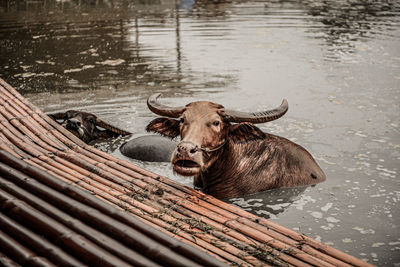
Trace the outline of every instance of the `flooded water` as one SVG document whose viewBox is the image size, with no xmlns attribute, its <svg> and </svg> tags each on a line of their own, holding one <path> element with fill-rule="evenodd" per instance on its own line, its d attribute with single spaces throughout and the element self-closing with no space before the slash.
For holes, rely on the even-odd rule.
<svg viewBox="0 0 400 267">
<path fill-rule="evenodd" d="M 196 100 L 208 100 L 220 103 L 230 108 L 246 111 L 261 110 L 279 105 L 283 97 L 288 99 L 289 111 L 283 118 L 260 126 L 263 130 L 286 137 L 302 145 L 313 154 L 327 175 L 327 181 L 313 187 L 275 190 L 245 197 L 231 198 L 229 202 L 310 236 L 379 266 L 400 266 L 400 186 L 399 182 L 400 148 L 400 2 L 352 0 L 330 1 L 221 1 L 192 0 L 104 1 L 67 0 L 3 1 L 0 8 L 0 75 L 45 112 L 63 111 L 69 109 L 80 109 L 97 114 L 101 118 L 138 136 L 146 134 L 143 127 L 155 116 L 146 107 L 145 100 L 151 93 L 162 92 L 166 104 L 181 105 Z M 135 163 L 191 186 L 191 179 L 174 176 L 169 164 Z M 124 140 L 118 139 L 98 144 L 100 148 L 121 158 L 118 147 Z"/>
</svg>

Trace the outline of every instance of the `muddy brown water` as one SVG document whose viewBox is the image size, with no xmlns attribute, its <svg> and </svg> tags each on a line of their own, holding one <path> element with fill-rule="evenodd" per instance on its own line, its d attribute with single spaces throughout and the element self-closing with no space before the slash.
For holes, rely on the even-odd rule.
<svg viewBox="0 0 400 267">
<path fill-rule="evenodd" d="M 310 236 L 379 266 L 400 266 L 400 187 L 399 183 L 400 149 L 400 3 L 396 1 L 197 1 L 193 0 L 171 1 L 166 0 L 132 1 L 67 1 L 0 1 L 0 75 L 45 112 L 63 111 L 69 109 L 80 109 L 94 113 L 104 120 L 133 133 L 133 137 L 146 134 L 143 127 L 155 116 L 146 108 L 145 101 L 151 93 L 162 92 L 166 104 L 181 105 L 196 100 L 208 100 L 220 103 L 228 107 L 245 111 L 262 110 L 277 106 L 284 97 L 289 101 L 289 113 L 279 120 L 260 125 L 263 130 L 289 138 L 307 148 L 315 157 L 327 175 L 327 181 L 313 187 L 275 190 L 250 196 L 233 198 L 229 202 Z M 134 162 L 190 186 L 191 179 L 173 175 L 169 164 Z M 118 146 L 126 140 L 118 139 L 97 144 L 99 148 L 120 157 Z"/>
</svg>

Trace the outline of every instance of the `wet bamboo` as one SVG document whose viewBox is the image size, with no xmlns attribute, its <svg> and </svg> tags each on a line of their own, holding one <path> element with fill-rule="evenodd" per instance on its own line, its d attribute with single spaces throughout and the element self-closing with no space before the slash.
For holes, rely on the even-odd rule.
<svg viewBox="0 0 400 267">
<path fill-rule="evenodd" d="M 45 141 L 49 145 L 59 149 L 65 149 L 66 147 L 62 143 L 58 141 L 49 134 L 49 132 L 44 129 L 40 124 L 36 123 L 30 115 L 21 113 L 16 109 L 17 105 L 10 105 L 8 102 L 5 106 L 5 101 L 0 96 L 0 104 L 3 104 L 3 106 L 0 110 L 7 119 L 9 121 L 18 128 L 26 127 L 37 137 L 41 137 L 41 140 Z"/>
<path fill-rule="evenodd" d="M 4 80 L 0 79 L 0 85 L 6 90 L 1 90 L 1 92 L 6 94 L 8 98 L 12 99 L 17 105 L 19 107 L 27 113 L 32 115 L 32 116 L 37 122 L 43 126 L 48 124 L 68 138 L 69 142 L 73 141 L 76 145 L 85 146 L 85 143 L 78 138 L 46 115 L 39 109 L 33 105 L 28 101 L 13 88 L 8 84 Z"/>
<path fill-rule="evenodd" d="M 0 266 L 7 267 L 19 267 L 21 266 L 14 261 L 2 253 L 0 251 Z"/>
<path fill-rule="evenodd" d="M 292 246 L 299 248 L 303 251 L 320 259 L 330 263 L 336 266 L 350 267 L 351 265 L 332 257 L 317 250 L 301 241 L 298 241 L 283 235 L 266 227 L 257 225 L 253 222 L 248 219 L 241 217 L 235 219 L 239 222 L 244 224 L 248 226 L 252 226 L 253 228 L 258 226 L 258 229 L 262 232 L 274 238 Z"/>
<path fill-rule="evenodd" d="M 57 165 L 53 159 L 45 155 L 42 151 L 47 152 L 39 147 L 33 147 L 34 145 L 28 140 L 25 141 L 20 139 L 16 136 L 14 136 L 14 132 L 10 132 L 7 128 L 0 129 L 9 140 L 20 148 L 26 151 L 34 157 L 40 159 L 44 162 L 52 166 L 56 165 L 61 171 L 58 171 L 58 174 L 63 176 L 68 179 L 72 179 L 72 181 L 78 183 L 82 180 L 87 178 L 83 176 L 76 179 L 73 179 L 75 173 L 73 170 L 69 169 L 64 166 L 59 164 Z M 104 191 L 110 189 L 94 181 L 91 183 L 95 185 Z M 35 150 L 37 148 L 43 150 L 41 151 Z M 121 193 L 114 193 L 115 196 Z M 19 135 L 21 138 L 25 138 L 23 136 Z M 36 161 L 38 163 L 42 165 L 44 164 Z M 70 174 L 71 176 L 64 174 L 66 173 Z M 54 172 L 54 168 L 53 169 Z"/>
<path fill-rule="evenodd" d="M 373 266 L 368 263 L 348 254 L 338 250 L 332 247 L 317 241 L 313 239 L 288 228 L 275 223 L 264 218 L 259 217 L 244 210 L 234 206 L 212 197 L 204 195 L 203 199 L 205 199 L 212 204 L 213 204 L 233 213 L 242 218 L 247 218 L 251 221 L 265 226 L 269 229 L 275 231 L 291 238 L 299 242 L 307 244 L 316 249 L 325 253 L 330 256 L 349 264 L 356 266 Z"/>
<path fill-rule="evenodd" d="M 12 235 L 15 239 L 21 240 L 36 252 L 41 255 L 48 259 L 55 264 L 59 266 L 84 266 L 84 264 L 80 262 L 63 251 L 43 238 L 34 233 L 18 223 L 2 214 L 0 214 L 0 228 L 5 232 Z"/>
<path fill-rule="evenodd" d="M 82 236 L 77 234 L 56 221 L 50 218 L 46 215 L 34 209 L 25 203 L 15 198 L 9 194 L 0 189 L 0 210 L 9 217 L 14 219 L 19 222 L 24 221 L 29 221 L 31 226 L 35 227 L 37 229 L 49 239 L 56 241 L 61 245 L 67 248 L 82 259 L 85 262 L 92 265 L 111 266 L 130 266 L 127 263 L 117 258 L 93 243 Z"/>
<path fill-rule="evenodd" d="M 249 263 L 257 266 L 266 264 L 258 259 L 232 245 L 230 242 L 226 242 L 226 240 L 220 239 L 215 236 L 211 235 L 211 231 L 209 226 L 202 224 L 198 221 L 195 221 L 191 218 L 179 213 L 175 211 L 170 207 L 170 203 L 166 205 L 160 205 L 151 198 L 152 194 L 148 194 L 143 202 L 148 205 L 156 208 L 164 213 L 169 218 L 165 218 L 168 222 L 182 230 L 190 234 L 194 237 L 199 238 L 218 247 L 231 254 L 235 255 Z M 163 218 L 164 218 L 164 214 L 160 214 Z"/>
<path fill-rule="evenodd" d="M 203 227 L 208 228 L 207 231 L 218 238 L 227 242 L 243 250 L 248 252 L 252 255 L 258 255 L 266 261 L 271 263 L 275 266 L 280 266 L 282 263 L 277 259 L 281 258 L 285 262 L 300 266 L 305 263 L 299 261 L 292 257 L 280 252 L 265 244 L 259 242 L 246 236 L 241 236 L 241 234 L 221 224 L 215 222 L 211 220 L 204 216 L 201 216 L 189 210 L 185 209 L 180 206 L 175 205 L 170 207 L 171 209 L 176 210 L 180 213 L 185 215 L 191 219 L 189 220 L 195 220 L 195 223 L 205 224 L 204 226 L 200 226 L 201 230 Z M 164 206 L 168 206 L 164 199 L 159 198 L 158 201 L 163 202 Z"/>
<path fill-rule="evenodd" d="M 30 191 L 23 190 L 13 183 L 5 181 L 4 179 L 0 178 L 0 188 L 32 206 L 34 208 L 45 214 L 55 220 L 62 223 L 71 229 L 97 244 L 99 246 L 111 252 L 123 260 L 136 266 L 159 266 L 155 263 L 141 255 L 104 234 L 103 233 L 103 224 L 99 222 L 99 227 L 96 228 L 102 228 L 102 233 L 92 227 L 89 227 L 80 221 L 33 195 L 30 192 L 34 192 L 40 197 L 48 200 L 54 205 L 61 208 L 60 202 L 53 200 L 57 197 L 49 197 L 54 192 L 48 191 L 44 193 L 41 191 L 46 191 L 46 187 L 25 175 L 14 170 L 10 170 L 7 178 Z M 96 210 L 89 208 L 85 211 L 85 207 L 79 207 L 81 211 L 74 215 L 79 218 L 83 218 L 82 213 L 96 213 Z M 136 231 L 137 238 L 141 243 L 141 248 L 148 247 L 149 244 L 144 241 L 149 241 L 141 234 Z M 0 173 L 5 173 L 7 170 L 4 164 L 0 164 Z M 80 203 L 70 198 L 65 198 L 64 201 L 68 201 L 76 205 Z M 93 225 L 93 221 L 88 220 L 85 222 Z M 111 220 L 115 224 L 119 223 L 116 220 Z M 77 210 L 78 206 L 74 206 Z M 65 211 L 69 210 L 63 209 Z"/>
<path fill-rule="evenodd" d="M 114 209 L 115 210 L 111 211 L 104 206 L 103 202 L 99 202 L 98 198 L 93 199 L 93 196 L 87 194 L 78 190 L 74 187 L 69 185 L 65 185 L 61 186 L 59 185 L 58 190 L 61 190 L 66 187 L 68 188 L 67 192 L 75 191 L 74 196 L 78 193 L 77 192 L 86 196 L 80 198 L 81 202 L 83 200 L 91 199 L 91 204 L 100 207 L 105 211 L 109 212 L 113 217 L 117 216 L 130 224 L 138 228 L 142 231 L 146 231 L 146 233 L 154 235 L 154 233 L 148 226 L 141 224 L 136 221 L 130 216 L 126 216 L 126 214 Z M 18 163 L 18 168 L 22 168 L 25 172 L 26 171 L 32 172 L 37 175 L 41 174 L 42 175 L 41 179 L 49 179 L 45 181 L 53 186 L 60 183 L 57 179 L 51 178 L 48 174 L 34 168 L 19 161 L 11 161 L 12 157 L 10 157 L 5 153 L 0 151 L 0 155 L 2 156 L 2 160 L 9 164 Z M 175 243 L 174 248 L 175 249 L 181 250 L 187 253 L 195 254 L 189 247 L 187 247 L 180 245 L 178 247 Z M 156 239 L 160 239 L 164 242 L 168 241 L 168 245 L 174 244 L 175 242 L 171 240 L 166 240 L 164 236 L 160 236 L 156 235 Z"/>
<path fill-rule="evenodd" d="M 38 157 L 43 154 L 41 152 L 35 149 L 30 146 L 29 141 L 28 142 L 24 140 L 19 139 L 5 127 L 2 125 L 0 125 L 0 131 L 9 141 L 20 149 L 33 156 Z"/>
<path fill-rule="evenodd" d="M 6 151 L 14 156 L 19 157 L 19 154 L 14 151 L 12 147 L 8 146 L 10 145 L 8 144 L 4 141 L 5 139 L 4 135 L 0 132 L 0 148 L 1 150 L 5 150 Z"/>
<path fill-rule="evenodd" d="M 7 253 L 7 257 L 9 257 L 13 259 L 22 265 L 28 266 L 47 267 L 55 267 L 55 265 L 50 262 L 46 259 L 38 256 L 28 249 L 17 242 L 8 235 L 1 230 L 0 231 L 0 247 Z"/>
<path fill-rule="evenodd" d="M 13 107 L 21 113 L 28 112 L 29 116 L 25 115 L 29 118 L 32 119 L 32 123 L 34 123 L 38 126 L 42 127 L 44 132 L 49 133 L 44 135 L 47 138 L 51 138 L 55 142 L 60 145 L 64 147 L 69 147 L 74 146 L 77 144 L 81 145 L 85 145 L 84 143 L 56 122 L 43 113 L 42 116 L 48 120 L 44 121 L 38 114 L 31 110 L 18 99 L 14 98 L 14 102 L 15 102 Z M 68 138 L 62 135 L 60 132 L 64 132 L 64 133 Z M 75 139 L 74 143 L 69 139 Z M 61 142 L 61 141 L 65 139 L 65 142 Z"/>
<path fill-rule="evenodd" d="M 100 190 L 101 191 L 95 192 L 98 194 L 103 195 L 101 196 L 105 197 L 110 200 L 110 198 L 106 196 L 104 196 L 104 192 Z M 121 200 L 119 199 L 114 199 L 113 203 L 114 202 L 116 204 L 120 204 Z M 151 211 L 147 210 L 152 213 L 158 212 L 155 210 L 149 210 Z M 96 191 L 91 188 L 88 188 L 89 190 L 94 191 Z M 138 212 L 139 215 L 142 212 Z M 43 163 L 39 161 L 38 163 L 41 164 L 39 163 Z M 106 187 L 105 189 L 107 189 Z M 210 249 L 209 247 L 208 249 Z"/>
<path fill-rule="evenodd" d="M 35 181 L 33 180 L 28 180 L 25 176 L 24 178 L 20 178 L 25 182 L 23 183 L 33 183 L 34 185 Z M 76 206 L 76 202 L 75 204 L 69 204 L 76 208 L 77 204 Z M 3 154 L 0 150 L 0 152 L 3 156 L 5 154 L 3 151 Z M 50 199 L 49 198 L 46 194 L 46 199 Z M 30 188 L 30 190 L 35 190 L 32 188 Z M 55 202 L 54 203 L 60 204 L 61 203 Z M 11 173 L 8 174 L 11 175 Z M 22 165 L 24 165 L 23 163 Z M 23 195 L 22 193 L 21 195 Z M 52 200 L 54 201 L 54 199 Z M 132 218 L 131 219 L 132 221 Z M 190 249 L 189 250 L 190 252 Z"/>
<path fill-rule="evenodd" d="M 170 260 L 174 260 L 173 264 L 185 264 L 185 259 L 169 250 L 165 251 L 162 247 L 156 246 L 154 249 L 154 242 L 149 241 L 146 236 L 143 236 L 138 232 L 131 233 L 128 229 L 122 227 L 116 221 L 112 222 L 104 223 L 108 218 L 103 216 L 103 218 L 90 208 L 85 209 L 80 203 L 71 199 L 67 199 L 62 195 L 56 193 L 38 184 L 34 181 L 23 175 L 20 177 L 16 177 L 16 172 L 9 172 L 8 174 L 13 180 L 18 179 L 20 184 L 23 183 L 29 190 L 37 193 L 40 189 L 41 196 L 49 200 L 53 203 L 67 211 L 74 209 L 76 216 L 83 217 L 90 217 L 87 221 L 93 223 L 97 222 L 103 231 L 112 225 L 113 229 L 109 231 L 114 234 L 118 231 L 115 228 L 119 225 L 121 229 L 118 230 L 123 234 L 117 238 L 125 237 L 122 239 L 126 242 L 129 235 L 131 242 L 133 240 L 137 243 L 134 245 L 138 248 L 146 248 L 145 253 L 150 254 L 146 256 L 157 256 L 158 259 L 162 259 L 162 256 L 166 257 Z M 38 200 L 31 200 L 35 198 L 31 195 L 28 200 L 29 194 L 20 192 L 17 195 L 18 188 L 12 187 L 12 185 L 8 185 L 7 190 L 13 190 L 13 194 L 16 195 L 31 205 L 45 213 L 58 220 L 73 227 L 74 230 L 82 234 L 89 233 L 88 238 L 95 235 L 102 242 L 106 243 L 107 239 L 107 236 L 102 236 L 98 233 L 91 233 L 91 230 L 81 225 L 79 221 L 74 223 L 76 225 L 71 225 L 74 219 L 65 214 L 57 214 L 57 210 L 51 209 L 45 202 Z M 115 255 L 118 252 L 124 254 L 123 248 L 118 248 L 118 251 L 113 251 Z M 4 171 L 2 167 L 0 163 L 0 171 Z M 139 255 L 131 255 L 136 257 L 139 258 Z M 46 211 L 42 209 L 46 206 Z M 168 261 L 163 263 L 168 265 Z M 1 186 L 5 187 L 4 182 Z M 69 205 L 67 210 L 66 205 Z"/>
</svg>

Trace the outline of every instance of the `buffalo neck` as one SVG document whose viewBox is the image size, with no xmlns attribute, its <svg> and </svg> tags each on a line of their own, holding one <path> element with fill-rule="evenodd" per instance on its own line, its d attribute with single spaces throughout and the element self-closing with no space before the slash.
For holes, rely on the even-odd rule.
<svg viewBox="0 0 400 267">
<path fill-rule="evenodd" d="M 212 195 L 218 194 L 219 191 L 224 191 L 225 188 L 229 188 L 232 186 L 231 181 L 227 181 L 225 180 L 227 170 L 232 169 L 233 165 L 237 164 L 235 154 L 237 152 L 235 148 L 236 144 L 232 141 L 228 140 L 222 148 L 210 155 L 212 157 L 217 157 L 216 161 L 206 170 L 202 171 L 199 175 L 199 177 L 202 181 L 203 185 L 203 190 L 208 193 Z"/>
</svg>

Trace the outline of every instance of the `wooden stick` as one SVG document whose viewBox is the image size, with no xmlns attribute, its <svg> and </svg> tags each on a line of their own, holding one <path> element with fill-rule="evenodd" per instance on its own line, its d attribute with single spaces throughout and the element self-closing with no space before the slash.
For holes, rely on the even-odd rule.
<svg viewBox="0 0 400 267">
<path fill-rule="evenodd" d="M 69 266 L 83 266 L 85 265 L 72 257 L 56 246 L 55 246 L 43 238 L 34 233 L 15 221 L 9 218 L 2 214 L 0 214 L 0 222 L 1 230 L 13 235 L 14 239 L 16 238 L 21 241 L 29 245 L 30 248 L 36 251 L 39 255 L 43 255 L 56 265 Z"/>
<path fill-rule="evenodd" d="M 73 186 L 65 184 L 56 178 L 15 158 L 11 155 L 4 151 L 0 151 L 0 157 L 1 161 L 13 166 L 31 175 L 33 175 L 42 182 L 60 191 L 65 191 L 81 201 L 84 201 L 99 209 L 103 212 L 105 212 L 114 217 L 116 216 L 142 232 L 143 231 L 152 236 L 157 240 L 160 240 L 168 246 L 172 245 L 175 251 L 176 250 L 184 252 L 190 255 L 190 257 L 197 258 L 203 262 L 210 266 L 225 266 L 214 260 L 205 254 L 199 252 L 188 246 L 174 240 L 158 232 L 154 232 L 154 230 L 141 222 L 126 214 L 108 205 L 91 195 Z"/>
<path fill-rule="evenodd" d="M 49 267 L 55 267 L 55 265 L 50 262 L 46 259 L 38 256 L 31 251 L 14 240 L 11 237 L 0 230 L 0 247 L 4 249 L 7 253 L 7 256 L 12 258 L 16 261 L 22 265 L 28 266 Z"/>
<path fill-rule="evenodd" d="M 16 199 L 11 195 L 1 190 L 0 193 L 0 211 L 12 218 L 20 222 L 25 220 L 30 222 L 31 226 L 39 230 L 41 234 L 45 235 L 50 239 L 55 241 L 59 240 L 60 244 L 66 248 L 73 251 L 75 255 L 80 256 L 82 260 L 89 264 L 96 265 L 100 264 L 103 266 L 130 266 L 127 263 L 117 258 L 94 244 L 82 236 L 75 233 L 56 221 L 50 218 L 44 214 L 37 211 L 22 201 Z"/>
<path fill-rule="evenodd" d="M 7 267 L 19 267 L 21 266 L 7 256 L 3 254 L 0 251 L 0 266 Z"/>
</svg>

